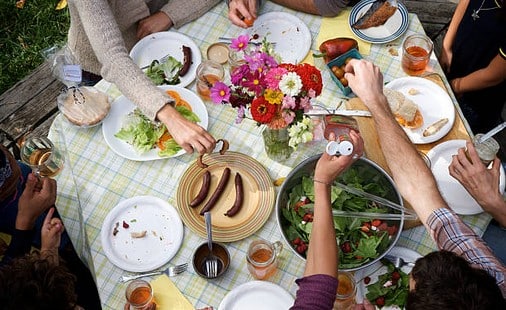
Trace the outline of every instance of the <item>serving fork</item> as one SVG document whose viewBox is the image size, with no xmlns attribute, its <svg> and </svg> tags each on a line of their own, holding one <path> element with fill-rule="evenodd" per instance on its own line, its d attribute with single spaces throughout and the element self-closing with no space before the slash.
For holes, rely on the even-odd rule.
<svg viewBox="0 0 506 310">
<path fill-rule="evenodd" d="M 165 274 L 170 277 L 175 276 L 182 273 L 187 270 L 188 264 L 189 263 L 185 263 L 178 265 L 169 267 L 163 270 L 154 271 L 154 272 L 145 273 L 137 274 L 129 276 L 121 276 L 120 281 L 121 282 L 125 282 L 139 278 L 144 277 L 162 274 Z"/>
<path fill-rule="evenodd" d="M 384 256 L 384 258 L 393 263 L 396 268 L 398 269 L 404 266 L 412 267 L 416 264 L 414 262 L 410 262 L 406 261 L 402 258 L 398 256 L 388 255 L 388 254 Z"/>
</svg>

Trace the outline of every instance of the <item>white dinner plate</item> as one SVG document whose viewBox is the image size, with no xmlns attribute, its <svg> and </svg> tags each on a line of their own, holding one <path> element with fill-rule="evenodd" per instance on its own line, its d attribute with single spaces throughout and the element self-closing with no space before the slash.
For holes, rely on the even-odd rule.
<svg viewBox="0 0 506 310">
<path fill-rule="evenodd" d="M 460 182 L 450 175 L 448 168 L 452 160 L 452 156 L 457 154 L 458 149 L 466 146 L 466 140 L 449 140 L 437 145 L 428 152 L 427 155 L 431 162 L 431 169 L 438 185 L 438 187 L 444 199 L 451 208 L 458 214 L 469 215 L 481 213 L 483 210 L 472 196 L 471 196 Z M 499 188 L 501 193 L 504 193 L 505 181 L 505 173 L 502 165 L 500 168 L 500 183 Z"/>
<path fill-rule="evenodd" d="M 136 151 L 133 146 L 122 140 L 115 137 L 115 134 L 122 128 L 125 116 L 135 109 L 136 105 L 124 96 L 120 96 L 112 103 L 110 112 L 102 124 L 102 130 L 105 141 L 114 152 L 123 157 L 131 160 L 140 161 L 146 161 L 166 158 L 170 157 L 159 157 L 157 148 L 153 149 L 141 154 Z M 180 94 L 182 99 L 186 100 L 192 107 L 192 111 L 199 117 L 200 121 L 198 124 L 206 130 L 208 126 L 208 112 L 201 98 L 190 90 L 181 87 L 168 85 L 157 86 L 164 90 L 175 90 Z M 172 157 L 176 157 L 185 154 L 185 150 L 181 150 Z"/>
<path fill-rule="evenodd" d="M 259 35 L 257 41 L 261 41 L 266 37 L 269 42 L 275 42 L 274 50 L 281 58 L 283 62 L 297 64 L 303 61 L 309 51 L 311 44 L 311 34 L 304 22 L 297 17 L 291 14 L 283 12 L 269 12 L 259 16 L 255 21 L 252 27 L 247 30 L 250 36 Z"/>
<path fill-rule="evenodd" d="M 146 272 L 160 267 L 172 259 L 182 244 L 183 236 L 183 224 L 175 208 L 165 201 L 159 198 L 150 196 L 137 196 L 122 201 L 109 212 L 103 223 L 101 231 L 101 240 L 104 253 L 113 264 L 122 269 L 132 272 Z M 146 231 L 146 235 L 141 238 L 133 238 L 130 233 Z M 128 228 L 123 227 L 123 221 L 127 224 Z M 114 235 L 115 226 L 118 232 Z"/>
<path fill-rule="evenodd" d="M 383 25 L 376 27 L 372 27 L 365 29 L 354 29 L 352 26 L 359 18 L 365 14 L 375 0 L 364 0 L 354 5 L 349 16 L 349 26 L 352 32 L 360 39 L 367 42 L 380 44 L 389 42 L 395 40 L 407 30 L 409 23 L 408 11 L 404 5 L 397 0 L 398 8 L 396 11 Z"/>
<path fill-rule="evenodd" d="M 403 77 L 391 81 L 384 87 L 399 91 L 416 104 L 423 117 L 424 123 L 420 128 L 416 129 L 403 128 L 406 133 L 414 144 L 423 144 L 435 142 L 445 136 L 451 129 L 454 123 L 455 117 L 455 107 L 449 95 L 438 85 L 426 79 L 418 77 Z M 423 136 L 423 132 L 428 126 L 443 118 L 448 118 L 448 122 L 435 134 L 425 137 Z M 416 90 L 418 94 L 410 95 L 408 92 L 412 89 Z"/>
<path fill-rule="evenodd" d="M 250 281 L 239 286 L 228 292 L 220 304 L 217 310 L 256 310 L 260 309 L 265 310 L 273 310 L 288 309 L 294 304 L 294 298 L 283 288 L 271 282 L 265 281 Z"/>
<path fill-rule="evenodd" d="M 185 87 L 191 83 L 196 77 L 196 70 L 198 66 L 202 61 L 201 53 L 199 48 L 193 40 L 187 36 L 178 32 L 172 31 L 166 31 L 150 34 L 137 42 L 130 52 L 130 56 L 137 65 L 142 68 L 151 64 L 153 60 L 158 60 L 168 54 L 183 63 L 184 59 L 182 47 L 184 45 L 190 48 L 192 52 L 192 63 L 186 75 L 180 77 L 180 83 L 175 85 L 182 87 Z"/>
<path fill-rule="evenodd" d="M 371 280 L 368 285 L 375 283 L 378 279 L 378 277 L 388 271 L 387 267 L 382 264 L 380 260 L 374 264 L 366 268 L 359 270 L 355 272 L 354 277 L 357 283 L 357 293 L 356 295 L 357 303 L 362 303 L 367 293 L 367 286 L 363 280 L 366 276 L 369 276 Z M 407 262 L 415 262 L 419 258 L 423 256 L 415 251 L 405 247 L 395 246 L 387 253 L 390 255 L 402 258 Z M 411 272 L 412 267 L 406 265 L 400 268 L 403 272 L 407 273 Z M 398 308 L 390 306 L 381 308 L 383 310 L 399 309 Z"/>
</svg>

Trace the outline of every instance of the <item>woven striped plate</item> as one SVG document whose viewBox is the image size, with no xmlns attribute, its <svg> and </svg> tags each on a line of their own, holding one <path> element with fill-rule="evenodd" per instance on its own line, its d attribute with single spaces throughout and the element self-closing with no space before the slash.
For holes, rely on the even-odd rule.
<svg viewBox="0 0 506 310">
<path fill-rule="evenodd" d="M 203 162 L 210 166 L 206 169 L 200 168 L 196 161 L 190 165 L 181 178 L 177 192 L 177 207 L 183 221 L 189 228 L 200 236 L 205 237 L 206 233 L 204 217 L 198 214 L 213 193 L 221 177 L 223 170 L 228 166 L 231 170 L 230 178 L 222 194 L 211 212 L 212 216 L 213 240 L 220 242 L 232 242 L 246 238 L 262 227 L 269 217 L 275 204 L 275 190 L 271 179 L 266 169 L 257 161 L 251 157 L 241 153 L 228 151 L 223 155 L 216 153 L 203 156 Z M 243 181 L 244 195 L 243 205 L 239 212 L 233 217 L 228 217 L 223 214 L 234 204 L 236 194 L 234 181 L 236 173 L 240 173 Z M 211 173 L 211 185 L 206 200 L 200 205 L 195 208 L 188 207 L 190 203 L 200 190 L 204 173 L 208 169 Z"/>
</svg>

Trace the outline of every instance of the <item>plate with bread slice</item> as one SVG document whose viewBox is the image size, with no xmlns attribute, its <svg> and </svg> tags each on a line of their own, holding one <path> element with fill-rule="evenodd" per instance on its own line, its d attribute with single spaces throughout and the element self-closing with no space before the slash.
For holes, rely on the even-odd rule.
<svg viewBox="0 0 506 310">
<path fill-rule="evenodd" d="M 379 44 L 390 42 L 398 38 L 407 30 L 409 23 L 408 11 L 404 5 L 398 1 L 392 0 L 363 0 L 356 4 L 352 9 L 349 16 L 349 23 L 351 31 L 360 39 L 367 42 Z"/>
<path fill-rule="evenodd" d="M 389 102 L 392 111 L 396 119 L 414 144 L 423 144 L 435 142 L 445 136 L 452 128 L 455 118 L 455 107 L 449 95 L 438 85 L 426 79 L 418 77 L 404 77 L 396 79 L 385 85 L 384 92 Z"/>
</svg>

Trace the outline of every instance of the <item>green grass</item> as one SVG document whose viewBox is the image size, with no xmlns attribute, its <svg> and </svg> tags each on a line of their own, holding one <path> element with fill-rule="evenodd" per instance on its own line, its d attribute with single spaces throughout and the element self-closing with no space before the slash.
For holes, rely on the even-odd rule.
<svg viewBox="0 0 506 310">
<path fill-rule="evenodd" d="M 4 92 L 39 66 L 44 61 L 41 51 L 56 44 L 65 43 L 70 19 L 67 8 L 59 11 L 54 10 L 59 0 L 27 0 L 23 9 L 16 8 L 15 4 L 16 0 L 2 0 L 0 3 L 0 94 Z"/>
</svg>

